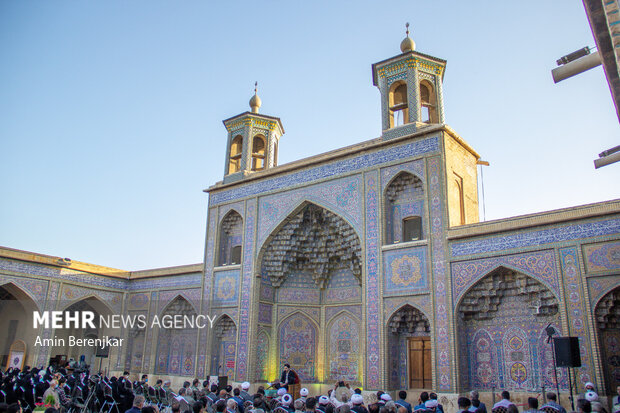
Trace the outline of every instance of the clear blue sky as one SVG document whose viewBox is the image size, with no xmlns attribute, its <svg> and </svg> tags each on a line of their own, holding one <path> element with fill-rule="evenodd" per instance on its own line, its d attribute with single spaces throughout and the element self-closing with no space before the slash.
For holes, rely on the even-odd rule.
<svg viewBox="0 0 620 413">
<path fill-rule="evenodd" d="M 418 51 L 448 60 L 444 83 L 446 121 L 492 165 L 484 170 L 487 220 L 606 200 L 620 197 L 620 163 L 595 170 L 592 162 L 599 152 L 620 144 L 619 125 L 601 66 L 555 86 L 550 74 L 556 59 L 581 47 L 595 45 L 581 0 L 491 2 L 453 1 L 252 1 L 8 1 L 0 1 L 0 245 L 130 270 L 202 262 L 208 196 L 201 191 L 223 177 L 226 133 L 221 120 L 245 111 L 256 79 L 263 103 L 261 113 L 281 117 L 286 131 L 280 146 L 280 164 L 380 136 L 379 92 L 371 82 L 371 64 L 398 54 L 406 20 L 411 23 Z"/>
</svg>

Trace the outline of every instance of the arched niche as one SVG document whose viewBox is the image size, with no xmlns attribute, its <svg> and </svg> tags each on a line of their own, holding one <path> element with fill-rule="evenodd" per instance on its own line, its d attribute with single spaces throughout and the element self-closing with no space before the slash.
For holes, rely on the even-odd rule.
<svg viewBox="0 0 620 413">
<path fill-rule="evenodd" d="M 270 372 L 270 362 L 269 358 L 270 350 L 270 339 L 269 335 L 265 330 L 261 330 L 258 335 L 256 349 L 256 370 L 255 381 L 271 381 L 269 376 Z"/>
<path fill-rule="evenodd" d="M 603 368 L 604 388 L 603 394 L 611 395 L 615 395 L 615 391 L 620 384 L 620 287 L 616 287 L 603 296 L 598 302 L 595 307 L 595 315 L 596 327 L 598 334 L 601 363 Z"/>
<path fill-rule="evenodd" d="M 328 356 L 327 363 L 327 377 L 329 381 L 337 381 L 344 380 L 353 384 L 361 384 L 362 380 L 360 366 L 363 361 L 362 344 L 364 336 L 362 332 L 359 320 L 350 313 L 346 311 L 342 311 L 336 315 L 329 321 L 327 339 Z"/>
<path fill-rule="evenodd" d="M 213 337 L 212 341 L 211 362 L 211 374 L 231 377 L 235 377 L 235 373 L 237 328 L 235 323 L 232 318 L 225 314 L 216 320 L 213 327 L 212 332 Z"/>
<path fill-rule="evenodd" d="M 500 267 L 482 277 L 465 292 L 457 306 L 456 319 L 461 387 L 484 390 L 497 389 L 516 390 L 539 389 L 543 382 L 553 382 L 552 370 L 549 369 L 549 346 L 541 340 L 541 335 L 549 324 L 560 325 L 559 304 L 558 299 L 548 287 L 534 278 L 505 267 Z M 561 381 L 561 388 L 565 384 Z"/>
<path fill-rule="evenodd" d="M 94 314 L 94 328 L 85 326 L 56 329 L 54 332 L 55 344 L 52 348 L 50 354 L 52 357 L 65 356 L 67 361 L 73 360 L 80 361 L 83 355 L 85 363 L 93 368 L 98 369 L 99 365 L 96 355 L 96 347 L 87 345 L 81 346 L 71 346 L 69 339 L 72 336 L 79 339 L 101 339 L 106 336 L 113 337 L 120 337 L 120 328 L 115 328 L 111 323 L 111 316 L 116 313 L 99 297 L 95 295 L 92 295 L 68 302 L 61 302 L 58 309 L 65 312 L 74 313 L 90 312 Z M 110 324 L 108 327 L 105 322 Z"/>
<path fill-rule="evenodd" d="M 220 224 L 219 229 L 218 256 L 218 266 L 241 264 L 241 260 L 243 236 L 243 220 L 240 214 L 236 210 L 231 210 L 225 215 Z"/>
<path fill-rule="evenodd" d="M 275 229 L 265 243 L 259 255 L 259 259 L 262 277 L 273 287 L 278 288 L 283 284 L 287 277 L 294 273 L 304 272 L 310 275 L 318 288 L 324 288 L 327 284 L 330 274 L 341 269 L 348 269 L 361 285 L 362 255 L 360 239 L 352 226 L 343 218 L 327 209 L 306 201 L 288 216 L 279 227 Z"/>
<path fill-rule="evenodd" d="M 386 328 L 388 363 L 387 362 L 389 389 L 394 390 L 405 388 L 414 389 L 430 388 L 432 384 L 432 367 L 430 323 L 426 315 L 419 309 L 409 304 L 405 304 L 392 313 L 388 320 Z"/>
<path fill-rule="evenodd" d="M 22 340 L 26 343 L 34 343 L 39 330 L 32 329 L 33 312 L 39 310 L 33 298 L 23 289 L 15 283 L 10 282 L 0 286 L 0 331 L 3 332 L 0 336 L 0 368 L 6 368 L 8 357 L 11 345 L 17 340 Z M 33 365 L 34 348 L 30 345 L 26 352 L 25 365 Z"/>
<path fill-rule="evenodd" d="M 278 365 L 289 363 L 292 369 L 296 371 L 302 382 L 314 382 L 317 378 L 317 351 L 318 329 L 315 323 L 309 318 L 300 312 L 296 312 L 289 316 L 280 323 L 278 331 L 279 347 L 279 355 L 280 361 Z"/>
<path fill-rule="evenodd" d="M 403 171 L 396 175 L 387 186 L 384 193 L 384 218 L 385 244 L 392 244 L 420 240 L 425 238 L 424 224 L 423 220 L 424 210 L 424 190 L 423 183 L 420 178 L 411 173 Z"/>
<path fill-rule="evenodd" d="M 156 327 L 158 330 L 157 334 L 156 373 L 183 376 L 193 376 L 195 373 L 195 362 L 197 339 L 199 329 L 188 326 L 181 326 L 186 328 L 174 328 L 174 325 L 164 326 L 163 321 L 178 316 L 186 316 L 190 319 L 194 319 L 197 315 L 196 310 L 189 301 L 179 294 L 170 303 L 166 305 L 159 317 L 162 322 L 162 327 Z"/>
</svg>

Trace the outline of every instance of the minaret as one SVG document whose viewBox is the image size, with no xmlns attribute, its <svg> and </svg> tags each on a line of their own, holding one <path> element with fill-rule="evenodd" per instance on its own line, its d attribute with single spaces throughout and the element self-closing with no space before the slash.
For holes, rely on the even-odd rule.
<svg viewBox="0 0 620 413">
<path fill-rule="evenodd" d="M 408 134 L 429 124 L 444 123 L 444 114 L 442 84 L 446 61 L 415 51 L 415 42 L 409 36 L 409 23 L 406 23 L 406 36 L 400 44 L 401 54 L 395 56 L 372 65 L 373 79 L 373 84 L 379 88 L 381 95 L 382 123 L 383 139 L 389 139 Z"/>
<path fill-rule="evenodd" d="M 228 132 L 228 138 L 224 176 L 224 184 L 242 179 L 251 174 L 276 166 L 279 138 L 285 133 L 280 118 L 259 114 L 262 102 L 257 93 L 257 83 L 256 81 L 253 95 L 249 102 L 251 112 L 246 112 L 225 120 L 223 122 Z"/>
</svg>

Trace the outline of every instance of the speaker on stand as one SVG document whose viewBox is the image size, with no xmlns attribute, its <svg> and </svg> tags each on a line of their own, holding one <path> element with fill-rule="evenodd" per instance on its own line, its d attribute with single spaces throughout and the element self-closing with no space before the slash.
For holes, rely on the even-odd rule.
<svg viewBox="0 0 620 413">
<path fill-rule="evenodd" d="M 553 337 L 554 345 L 554 355 L 556 367 L 562 367 L 567 369 L 569 383 L 571 406 L 572 410 L 575 411 L 571 374 L 570 368 L 581 367 L 581 363 L 579 343 L 578 337 Z"/>
</svg>

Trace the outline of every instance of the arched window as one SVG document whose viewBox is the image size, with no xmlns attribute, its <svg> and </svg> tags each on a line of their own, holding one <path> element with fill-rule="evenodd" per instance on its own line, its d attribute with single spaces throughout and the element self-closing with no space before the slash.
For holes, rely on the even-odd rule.
<svg viewBox="0 0 620 413">
<path fill-rule="evenodd" d="M 424 81 L 420 83 L 421 122 L 430 123 L 437 123 L 436 107 L 436 103 L 435 94 L 432 86 L 428 81 Z"/>
<path fill-rule="evenodd" d="M 257 135 L 253 137 L 252 150 L 252 170 L 256 171 L 264 169 L 265 161 L 265 138 L 261 135 Z"/>
<path fill-rule="evenodd" d="M 233 265 L 241 263 L 242 243 L 243 219 L 236 211 L 232 210 L 224 217 L 220 225 L 219 244 L 219 252 L 218 265 Z"/>
<path fill-rule="evenodd" d="M 242 149 L 243 143 L 243 139 L 241 135 L 236 135 L 231 144 L 230 151 L 229 160 L 228 173 L 231 174 L 236 172 L 240 170 L 241 166 Z"/>
<path fill-rule="evenodd" d="M 459 219 L 460 225 L 465 225 L 466 221 L 465 216 L 464 197 L 463 182 L 463 178 L 455 173 L 455 182 L 456 194 L 458 201 L 458 207 Z"/>
<path fill-rule="evenodd" d="M 401 81 L 395 83 L 390 87 L 389 100 L 390 122 L 390 127 L 399 126 L 408 123 L 409 120 L 407 94 L 407 87 L 405 83 Z"/>
<path fill-rule="evenodd" d="M 392 244 L 411 241 L 422 240 L 424 235 L 422 218 L 424 211 L 424 191 L 422 181 L 416 176 L 410 173 L 403 171 L 393 178 L 385 191 L 385 213 L 384 217 L 385 239 L 385 244 Z"/>
</svg>

